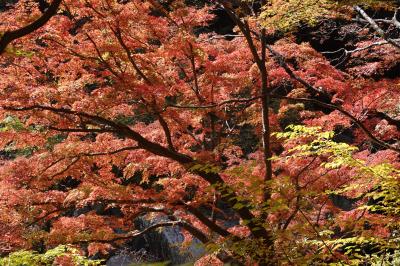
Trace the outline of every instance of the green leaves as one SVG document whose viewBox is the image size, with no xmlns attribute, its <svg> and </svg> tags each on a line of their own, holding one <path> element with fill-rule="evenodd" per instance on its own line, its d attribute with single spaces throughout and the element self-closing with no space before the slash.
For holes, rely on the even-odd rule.
<svg viewBox="0 0 400 266">
<path fill-rule="evenodd" d="M 17 117 L 12 116 L 8 116 L 1 122 L 0 132 L 3 132 L 12 130 L 17 132 L 25 130 L 25 126 L 24 125 Z"/>
<path fill-rule="evenodd" d="M 287 156 L 286 159 L 302 157 L 317 156 L 328 156 L 328 161 L 322 164 L 322 166 L 328 169 L 336 169 L 345 166 L 351 166 L 353 167 L 362 164 L 363 162 L 352 157 L 353 152 L 357 151 L 358 147 L 351 146 L 345 143 L 338 143 L 333 141 L 334 133 L 333 131 L 321 131 L 321 127 L 308 127 L 301 125 L 289 125 L 285 132 L 273 133 L 279 139 L 285 139 L 286 142 L 297 140 L 303 140 L 307 142 L 304 144 L 298 144 L 289 150 L 290 155 Z"/>
<path fill-rule="evenodd" d="M 29 266 L 34 265 L 41 266 L 54 265 L 57 258 L 64 256 L 70 257 L 75 264 L 81 266 L 90 266 L 101 265 L 102 260 L 90 260 L 85 257 L 81 255 L 77 249 L 67 245 L 61 245 L 57 247 L 49 250 L 45 254 L 40 254 L 34 251 L 27 251 L 25 250 L 12 253 L 8 256 L 0 259 L 0 266 L 6 266 L 10 265 L 21 266 Z"/>
</svg>

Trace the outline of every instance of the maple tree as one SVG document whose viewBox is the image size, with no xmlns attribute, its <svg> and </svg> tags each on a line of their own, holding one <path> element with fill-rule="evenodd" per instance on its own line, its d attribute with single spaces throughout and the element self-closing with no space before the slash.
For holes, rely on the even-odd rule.
<svg viewBox="0 0 400 266">
<path fill-rule="evenodd" d="M 3 158 L 0 170 L 1 253 L 5 254 L 22 249 L 49 249 L 61 244 L 72 244 L 93 255 L 106 253 L 128 241 L 158 227 L 179 226 L 187 233 L 186 240 L 196 237 L 222 262 L 235 264 L 256 263 L 263 265 L 321 262 L 358 263 L 369 258 L 358 258 L 367 250 L 377 258 L 392 254 L 398 244 L 398 190 L 398 110 L 400 77 L 371 79 L 374 74 L 382 72 L 400 57 L 397 38 L 391 36 L 358 5 L 353 8 L 362 17 L 357 19 L 378 33 L 380 41 L 365 39 L 350 50 L 341 48 L 350 63 L 363 56 L 378 55 L 383 60 L 352 67 L 348 73 L 341 70 L 307 43 L 296 43 L 288 32 L 305 22 L 313 25 L 323 16 L 337 16 L 343 5 L 334 10 L 328 1 L 279 1 L 212 1 L 206 4 L 189 4 L 184 1 L 153 1 L 65 0 L 53 2 L 44 12 L 48 18 L 26 36 L 18 35 L 1 55 L 0 82 L 1 147 Z M 1 13 L 3 38 L 17 27 L 24 29 L 41 11 L 34 1 L 23 0 Z M 222 36 L 209 30 L 215 7 L 222 8 L 236 26 L 232 35 Z M 135 230 L 134 219 L 145 215 L 152 217 L 163 214 L 169 221 L 157 223 L 142 231 Z M 352 139 L 347 145 L 334 138 L 346 130 L 351 130 Z M 228 218 L 219 206 L 222 201 L 236 214 Z M 303 124 L 309 127 L 289 127 L 287 133 L 271 134 L 285 129 L 288 124 Z M 392 20 L 381 22 L 398 28 L 397 11 Z M 229 228 L 223 223 L 237 220 L 237 225 Z M 346 200 L 351 206 L 340 206 L 338 199 Z M 284 18 L 293 7 L 298 7 L 288 19 Z"/>
</svg>

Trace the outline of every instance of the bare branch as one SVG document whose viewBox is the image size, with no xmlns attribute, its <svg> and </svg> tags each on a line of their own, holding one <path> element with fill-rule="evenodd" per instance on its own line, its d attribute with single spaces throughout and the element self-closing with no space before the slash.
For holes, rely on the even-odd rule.
<svg viewBox="0 0 400 266">
<path fill-rule="evenodd" d="M 397 19 L 398 12 L 400 9 L 400 8 L 397 8 L 393 16 L 391 22 L 392 20 L 392 24 L 397 28 L 400 29 L 400 23 Z"/>
<path fill-rule="evenodd" d="M 386 41 L 378 41 L 364 47 L 357 48 L 352 50 L 347 50 L 343 48 L 340 49 L 335 51 L 330 51 L 322 52 L 322 54 L 335 54 L 341 52 L 342 52 L 346 55 L 347 55 L 359 52 L 370 49 L 371 48 L 378 46 L 380 46 L 390 44 Z M 400 41 L 400 39 L 393 39 L 396 41 Z"/>
<path fill-rule="evenodd" d="M 380 23 L 391 24 L 397 28 L 400 29 L 400 23 L 397 19 L 397 15 L 400 8 L 399 8 L 397 9 L 396 9 L 392 18 L 393 19 L 375 19 L 373 20 L 377 23 Z M 359 18 L 353 19 L 353 21 L 365 23 L 369 23 L 369 21 L 365 19 Z"/>
<path fill-rule="evenodd" d="M 400 49 L 400 44 L 393 39 L 389 38 L 384 30 L 369 16 L 368 15 L 362 8 L 356 5 L 355 7 L 354 5 L 354 10 L 358 12 L 369 24 L 377 33 L 389 43 L 396 47 L 398 49 Z M 396 21 L 396 17 L 394 17 Z"/>
</svg>

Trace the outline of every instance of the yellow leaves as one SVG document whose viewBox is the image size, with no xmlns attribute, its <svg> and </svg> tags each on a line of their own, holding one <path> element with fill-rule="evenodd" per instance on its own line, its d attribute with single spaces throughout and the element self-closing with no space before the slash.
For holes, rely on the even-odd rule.
<svg viewBox="0 0 400 266">
<path fill-rule="evenodd" d="M 344 1 L 322 0 L 271 0 L 264 6 L 260 16 L 261 24 L 266 28 L 285 32 L 290 31 L 303 24 L 314 25 L 322 18 L 337 16 L 342 16 L 344 11 L 343 7 L 350 6 L 357 4 L 362 4 L 374 7 L 380 7 L 389 8 L 393 6 L 393 1 L 366 0 L 362 1 L 350 1 L 352 0 Z"/>
<path fill-rule="evenodd" d="M 325 157 L 324 161 L 319 165 L 329 170 L 346 168 L 350 170 L 350 178 L 356 181 L 330 191 L 325 192 L 329 194 L 346 195 L 352 195 L 353 198 L 366 197 L 374 201 L 358 208 L 374 212 L 378 211 L 387 214 L 396 215 L 400 214 L 400 170 L 395 168 L 392 164 L 379 162 L 380 163 L 368 163 L 360 159 L 353 156 L 353 153 L 358 150 L 357 147 L 351 146 L 345 143 L 338 143 L 332 140 L 334 135 L 333 132 L 321 132 L 321 129 L 317 127 L 308 128 L 301 125 L 289 125 L 286 132 L 276 133 L 277 138 L 284 138 L 287 142 L 292 141 L 294 145 L 290 150 L 286 160 L 295 158 L 320 157 Z"/>
<path fill-rule="evenodd" d="M 73 203 L 75 203 L 84 199 L 87 198 L 90 192 L 91 191 L 85 191 L 81 189 L 73 189 L 73 190 L 69 192 L 63 203 L 64 206 L 67 206 Z"/>
<path fill-rule="evenodd" d="M 290 155 L 287 156 L 286 159 L 301 157 L 316 156 L 322 156 L 320 155 L 328 156 L 329 160 L 321 165 L 328 169 L 336 169 L 345 166 L 358 166 L 363 163 L 363 161 L 354 159 L 352 156 L 353 152 L 357 151 L 358 147 L 351 146 L 346 143 L 338 143 L 332 140 L 334 133 L 333 131 L 321 131 L 321 127 L 306 127 L 302 125 L 290 125 L 285 129 L 288 130 L 284 132 L 272 133 L 279 139 L 287 139 L 284 141 L 294 141 L 302 139 L 306 140 L 306 144 L 298 144 L 289 150 Z"/>
<path fill-rule="evenodd" d="M 335 234 L 335 232 L 331 230 L 324 230 L 319 232 L 319 236 L 326 237 L 327 237 L 331 236 Z"/>
<path fill-rule="evenodd" d="M 317 22 L 320 17 L 329 15 L 332 4 L 330 1 L 326 0 L 272 0 L 264 7 L 260 17 L 262 25 L 267 28 L 272 28 L 276 30 L 288 31 L 298 26 L 302 23 L 313 25 Z"/>
<path fill-rule="evenodd" d="M 196 172 L 213 173 L 217 173 L 221 172 L 221 168 L 218 166 L 217 166 L 210 164 L 207 163 L 205 164 L 198 163 L 191 166 L 188 170 L 191 172 Z"/>
<path fill-rule="evenodd" d="M 286 139 L 290 140 L 291 139 L 295 139 L 300 137 L 311 136 L 315 136 L 320 132 L 322 128 L 320 127 L 308 127 L 301 125 L 290 125 L 286 127 L 286 131 L 284 132 L 275 132 L 271 134 L 279 139 Z"/>
<path fill-rule="evenodd" d="M 15 48 L 14 46 L 10 45 L 8 45 L 5 50 L 6 54 L 13 56 L 22 57 L 32 58 L 35 54 L 36 53 L 32 51 L 28 51 L 21 49 Z M 1 35 L 0 37 L 1 39 Z"/>
</svg>

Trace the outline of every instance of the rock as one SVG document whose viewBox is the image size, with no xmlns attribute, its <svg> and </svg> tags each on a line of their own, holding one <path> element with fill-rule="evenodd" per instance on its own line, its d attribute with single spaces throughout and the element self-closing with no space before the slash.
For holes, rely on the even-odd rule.
<svg viewBox="0 0 400 266">
<path fill-rule="evenodd" d="M 168 262 L 168 265 L 179 265 L 193 262 L 205 254 L 205 249 L 201 242 L 197 239 L 193 239 L 192 243 L 186 248 L 182 246 L 184 239 L 181 229 L 177 225 L 173 227 L 166 227 L 159 230 L 155 230 L 147 233 L 141 237 L 135 238 L 126 244 L 126 248 L 110 258 L 107 262 L 106 266 L 127 266 L 133 264 L 137 264 L 153 262 Z M 144 217 L 140 217 L 135 222 L 138 230 L 142 230 L 156 223 L 168 221 L 167 217 L 159 217 L 149 220 Z"/>
</svg>

